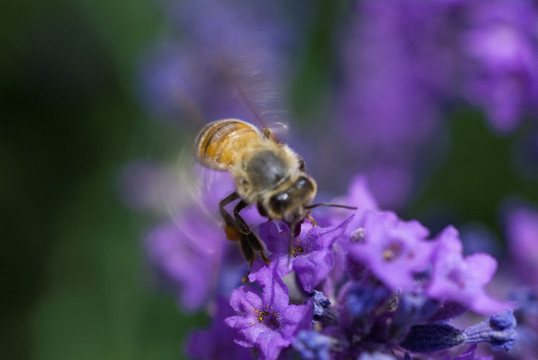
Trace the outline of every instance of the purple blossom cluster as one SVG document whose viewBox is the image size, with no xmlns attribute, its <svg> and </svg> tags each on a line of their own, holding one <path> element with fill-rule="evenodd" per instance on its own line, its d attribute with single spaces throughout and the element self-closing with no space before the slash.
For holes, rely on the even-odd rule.
<svg viewBox="0 0 538 360">
<path fill-rule="evenodd" d="M 319 225 L 306 220 L 298 237 L 293 240 L 291 257 L 288 256 L 289 229 L 283 224 L 270 221 L 261 222 L 257 231 L 270 253 L 268 265 L 260 259 L 256 260 L 247 279 L 241 280 L 247 271 L 246 263 L 238 259 L 239 249 L 226 239 L 224 229 L 211 222 L 211 218 L 191 210 L 179 217 L 179 221 L 168 223 L 151 231 L 145 239 L 150 259 L 164 280 L 177 292 L 180 303 L 184 309 L 208 308 L 212 318 L 210 329 L 193 332 L 186 346 L 186 353 L 193 358 L 208 359 L 232 358 L 241 359 L 284 359 L 298 357 L 308 359 L 400 359 L 416 357 L 434 359 L 483 359 L 474 355 L 477 343 L 489 343 L 494 350 L 509 350 L 516 340 L 515 319 L 508 302 L 498 300 L 489 295 L 485 288 L 495 272 L 496 261 L 487 254 L 462 255 L 462 247 L 457 230 L 450 226 L 433 238 L 429 236 L 429 231 L 417 221 L 402 221 L 391 211 L 381 211 L 369 191 L 364 177 L 359 177 L 353 182 L 346 200 L 360 209 L 351 212 L 340 209 L 335 213 L 317 218 Z M 462 330 L 448 322 L 469 311 L 484 316 L 492 315 L 489 319 Z M 260 223 L 260 218 L 249 220 Z"/>
<path fill-rule="evenodd" d="M 438 160 L 443 148 L 433 146 L 446 140 L 446 112 L 463 103 L 481 110 L 492 130 L 504 134 L 513 131 L 527 118 L 538 119 L 538 28 L 538 5 L 535 1 L 487 0 L 470 1 L 364 0 L 358 2 L 357 11 L 351 15 L 349 25 L 343 29 L 345 40 L 342 45 L 343 83 L 338 94 L 339 118 L 343 135 L 348 137 L 348 145 L 359 158 L 362 169 L 373 183 L 373 191 L 383 205 L 392 208 L 403 205 L 418 180 L 424 178 L 425 164 Z M 398 178 L 397 186 L 382 180 L 388 178 Z"/>
</svg>

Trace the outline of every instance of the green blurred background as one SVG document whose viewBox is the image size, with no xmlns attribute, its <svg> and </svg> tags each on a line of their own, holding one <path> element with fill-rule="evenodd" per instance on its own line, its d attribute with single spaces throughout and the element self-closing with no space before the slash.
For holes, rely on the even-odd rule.
<svg viewBox="0 0 538 360">
<path fill-rule="evenodd" d="M 2 2 L 0 16 L 1 121 L 0 126 L 1 263 L 3 279 L 0 353 L 4 359 L 181 359 L 181 342 L 190 327 L 204 322 L 200 316 L 181 314 L 172 296 L 161 293 L 152 286 L 145 266 L 140 240 L 144 229 L 139 216 L 126 209 L 117 195 L 118 173 L 128 160 L 142 155 L 151 145 L 147 130 L 157 126 L 148 119 L 137 102 L 135 76 L 140 56 L 163 32 L 163 17 L 158 6 L 149 0 L 118 1 L 91 0 L 54 0 L 45 2 L 8 0 Z M 466 112 L 457 115 L 451 124 L 452 140 L 449 154 L 423 192 L 404 215 L 426 221 L 433 204 L 444 203 L 458 214 L 458 222 L 477 221 L 491 226 L 502 239 L 502 231 L 497 217 L 499 205 L 507 195 L 516 194 L 538 203 L 535 180 L 525 180 L 514 172 L 512 158 L 514 146 L 525 133 L 525 128 L 511 137 L 499 138 L 489 132 L 479 114 Z M 293 98 L 296 113 L 305 114 L 329 79 L 320 75 L 329 64 L 330 30 L 338 15 L 327 1 L 318 1 L 321 10 L 301 50 L 302 72 L 297 75 Z"/>
<path fill-rule="evenodd" d="M 2 171 L 0 185 L 2 230 L 1 259 L 3 281 L 0 358 L 7 359 L 175 359 L 180 357 L 181 340 L 189 327 L 190 318 L 180 316 L 174 299 L 154 291 L 144 266 L 140 239 L 142 230 L 137 217 L 125 208 L 117 195 L 118 175 L 122 165 L 144 148 L 142 131 L 149 123 L 136 100 L 135 73 L 140 53 L 155 40 L 161 30 L 162 15 L 156 4 L 148 0 L 121 1 L 89 0 L 16 1 L 6 0 L 0 6 L 0 66 L 1 80 L 0 167 Z"/>
</svg>

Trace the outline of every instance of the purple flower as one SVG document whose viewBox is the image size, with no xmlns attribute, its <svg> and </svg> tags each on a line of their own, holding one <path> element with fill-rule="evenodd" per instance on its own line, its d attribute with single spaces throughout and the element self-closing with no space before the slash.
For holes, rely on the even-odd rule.
<svg viewBox="0 0 538 360">
<path fill-rule="evenodd" d="M 442 231 L 434 241 L 434 247 L 431 257 L 432 268 L 431 279 L 426 289 L 426 294 L 435 299 L 458 302 L 466 305 L 472 310 L 480 314 L 491 314 L 508 308 L 508 304 L 492 298 L 486 292 L 485 287 L 492 278 L 497 266 L 496 261 L 490 256 L 486 254 L 476 254 L 463 258 L 462 251 L 462 245 L 456 229 L 450 226 Z"/>
<path fill-rule="evenodd" d="M 290 258 L 291 268 L 296 274 L 304 290 L 310 292 L 327 276 L 334 266 L 334 255 L 331 249 L 335 241 L 345 230 L 353 215 L 338 225 L 326 227 L 313 226 L 311 222 L 303 222 L 301 234 L 292 240 L 291 259 Z M 286 272 L 288 258 L 289 232 L 279 231 L 276 225 L 272 222 L 268 222 L 260 226 L 260 237 L 265 240 L 268 250 L 272 252 L 270 260 L 279 263 L 279 273 L 282 277 L 290 271 Z"/>
<path fill-rule="evenodd" d="M 353 233 L 345 246 L 351 259 L 364 265 L 379 279 L 391 289 L 413 290 L 417 288 L 415 274 L 426 270 L 430 262 L 431 244 L 425 241 L 429 231 L 416 221 L 403 222 L 393 212 L 378 212 L 370 211 L 365 214 L 361 227 L 362 231 L 358 233 Z"/>
<path fill-rule="evenodd" d="M 234 332 L 234 341 L 244 347 L 256 347 L 260 352 L 260 359 L 276 359 L 282 350 L 293 343 L 295 335 L 301 330 L 307 330 L 311 328 L 312 310 L 309 305 L 289 305 L 288 289 L 280 277 L 276 276 L 275 265 L 269 265 L 262 269 L 256 276 L 257 283 L 261 285 L 261 292 L 253 286 L 241 286 L 231 294 L 230 304 L 238 315 L 229 317 L 225 319 L 226 324 L 231 327 Z"/>
</svg>

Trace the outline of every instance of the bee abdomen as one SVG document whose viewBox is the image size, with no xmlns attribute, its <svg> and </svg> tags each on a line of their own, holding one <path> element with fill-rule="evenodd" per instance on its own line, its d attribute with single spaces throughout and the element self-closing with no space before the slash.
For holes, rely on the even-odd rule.
<svg viewBox="0 0 538 360">
<path fill-rule="evenodd" d="M 258 141 L 263 136 L 257 128 L 250 124 L 237 119 L 226 119 L 212 122 L 206 125 L 200 132 L 195 142 L 195 152 L 197 160 L 203 165 L 210 168 L 218 170 L 229 170 L 238 160 L 238 155 L 254 141 Z"/>
</svg>

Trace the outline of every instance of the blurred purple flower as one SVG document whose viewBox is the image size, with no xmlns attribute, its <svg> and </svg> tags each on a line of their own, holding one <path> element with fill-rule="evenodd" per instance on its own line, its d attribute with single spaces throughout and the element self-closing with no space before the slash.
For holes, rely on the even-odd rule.
<svg viewBox="0 0 538 360">
<path fill-rule="evenodd" d="M 491 125 L 496 131 L 505 132 L 513 130 L 521 121 L 526 112 L 530 111 L 535 114 L 538 110 L 538 69 L 535 65 L 538 61 L 538 30 L 536 26 L 538 19 L 538 5 L 532 1 L 489 0 L 472 2 L 466 6 L 467 25 L 461 36 L 461 48 L 466 59 L 464 71 L 466 94 L 470 101 L 482 107 L 486 112 Z"/>
<path fill-rule="evenodd" d="M 538 280 L 536 276 L 538 273 L 538 211 L 533 208 L 525 206 L 519 206 L 512 209 L 507 216 L 507 233 L 508 245 L 514 264 L 515 269 L 527 285 L 538 286 Z"/>
<path fill-rule="evenodd" d="M 403 205 L 431 161 L 436 161 L 443 152 L 444 135 L 441 112 L 448 105 L 463 101 L 476 106 L 486 113 L 488 122 L 497 133 L 514 130 L 526 115 L 536 119 L 538 112 L 538 32 L 535 25 L 538 21 L 538 4 L 532 1 L 488 0 L 469 1 L 365 0 L 358 2 L 358 11 L 352 13 L 342 41 L 342 84 L 338 93 L 338 116 L 343 136 L 348 138 L 348 146 L 361 169 L 372 181 L 374 194 L 383 207 L 394 208 Z"/>
<path fill-rule="evenodd" d="M 434 247 L 431 258 L 432 266 L 431 280 L 425 291 L 432 298 L 459 302 L 466 305 L 475 312 L 481 314 L 491 314 L 508 308 L 510 304 L 494 299 L 486 293 L 485 287 L 492 279 L 497 266 L 495 259 L 486 254 L 473 254 L 463 259 L 462 246 L 457 230 L 450 226 L 442 231 L 434 241 Z"/>
<path fill-rule="evenodd" d="M 425 241 L 430 232 L 416 221 L 402 222 L 393 212 L 375 212 L 371 211 L 366 213 L 360 228 L 363 229 L 363 236 L 359 238 L 351 237 L 347 244 L 345 245 L 351 259 L 364 265 L 370 270 L 386 285 L 393 290 L 412 290 L 416 289 L 415 273 L 426 270 L 430 262 L 431 245 Z"/>
<path fill-rule="evenodd" d="M 419 154 L 435 137 L 440 121 L 439 110 L 434 91 L 429 83 L 441 78 L 450 78 L 450 66 L 445 66 L 448 57 L 438 50 L 436 32 L 431 30 L 438 19 L 435 12 L 437 6 L 430 3 L 410 1 L 375 1 L 367 0 L 359 2 L 359 12 L 353 14 L 349 34 L 343 44 L 344 68 L 345 77 L 339 103 L 342 134 L 346 136 L 360 163 L 367 169 L 366 173 L 372 182 L 375 196 L 383 206 L 392 208 L 403 203 L 411 191 Z M 389 180 L 396 178 L 400 181 Z"/>
</svg>

